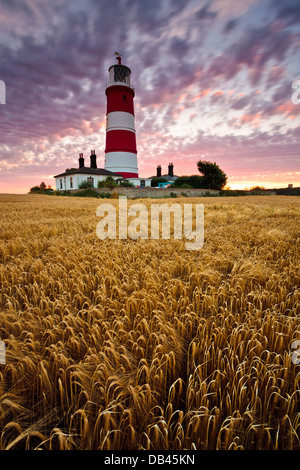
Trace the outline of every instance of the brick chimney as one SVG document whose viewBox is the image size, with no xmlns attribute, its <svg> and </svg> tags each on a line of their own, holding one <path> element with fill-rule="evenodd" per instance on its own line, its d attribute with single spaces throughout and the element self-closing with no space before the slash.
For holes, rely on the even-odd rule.
<svg viewBox="0 0 300 470">
<path fill-rule="evenodd" d="M 170 163 L 168 166 L 168 176 L 169 176 L 173 177 L 174 175 L 173 171 L 174 167 L 173 163 Z"/>
<path fill-rule="evenodd" d="M 91 151 L 90 162 L 90 167 L 94 169 L 97 169 L 97 161 L 96 163 L 97 157 L 95 153 L 95 150 L 93 150 Z"/>
<path fill-rule="evenodd" d="M 161 165 L 158 165 L 157 168 L 157 172 L 156 176 L 159 177 L 161 177 Z"/>
<path fill-rule="evenodd" d="M 83 153 L 80 153 L 79 156 L 79 168 L 83 168 L 84 166 L 84 160 Z"/>
</svg>

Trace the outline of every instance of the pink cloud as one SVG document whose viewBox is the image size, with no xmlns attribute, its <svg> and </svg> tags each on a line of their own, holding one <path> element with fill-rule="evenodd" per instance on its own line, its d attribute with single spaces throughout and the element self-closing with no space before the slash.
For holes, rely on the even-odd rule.
<svg viewBox="0 0 300 470">
<path fill-rule="evenodd" d="M 261 123 L 262 117 L 260 113 L 257 113 L 252 115 L 250 114 L 246 114 L 242 115 L 239 119 L 242 124 L 245 123 L 251 123 L 256 126 L 257 126 Z"/>
<path fill-rule="evenodd" d="M 277 114 L 282 114 L 286 115 L 291 118 L 296 118 L 299 114 L 298 108 L 290 101 L 284 103 L 279 105 L 275 108 L 275 112 L 279 113 Z"/>
</svg>

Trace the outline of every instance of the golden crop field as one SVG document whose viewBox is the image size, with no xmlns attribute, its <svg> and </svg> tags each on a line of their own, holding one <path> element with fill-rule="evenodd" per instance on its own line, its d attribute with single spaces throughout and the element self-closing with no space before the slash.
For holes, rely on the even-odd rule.
<svg viewBox="0 0 300 470">
<path fill-rule="evenodd" d="M 300 449 L 300 364 L 292 360 L 292 343 L 300 339 L 300 255 L 299 244 L 300 201 L 298 197 L 271 196 L 184 198 L 140 201 L 148 206 L 152 203 L 203 203 L 205 210 L 205 239 L 203 248 L 197 251 L 186 251 L 183 240 L 99 240 L 96 235 L 96 209 L 103 201 L 99 199 L 33 195 L 1 195 L 0 274 L 0 337 L 6 348 L 5 363 L 0 364 L 0 449 L 104 449 L 108 450 L 259 449 Z M 118 200 L 105 200 L 117 207 Z"/>
</svg>

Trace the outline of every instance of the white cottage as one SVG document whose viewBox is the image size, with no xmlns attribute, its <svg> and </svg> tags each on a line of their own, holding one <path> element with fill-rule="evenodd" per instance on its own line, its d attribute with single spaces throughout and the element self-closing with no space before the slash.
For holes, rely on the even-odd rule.
<svg viewBox="0 0 300 470">
<path fill-rule="evenodd" d="M 92 150 L 90 158 L 90 167 L 86 167 L 84 161 L 83 153 L 79 154 L 79 168 L 74 168 L 66 169 L 64 173 L 54 176 L 56 184 L 56 190 L 61 191 L 76 189 L 80 189 L 80 184 L 84 182 L 89 182 L 93 188 L 98 188 L 98 182 L 105 180 L 109 175 L 115 180 L 121 180 L 125 179 L 133 184 L 137 187 L 151 187 L 151 178 L 125 178 L 121 175 L 104 169 L 97 169 L 97 157 L 94 150 Z"/>
</svg>

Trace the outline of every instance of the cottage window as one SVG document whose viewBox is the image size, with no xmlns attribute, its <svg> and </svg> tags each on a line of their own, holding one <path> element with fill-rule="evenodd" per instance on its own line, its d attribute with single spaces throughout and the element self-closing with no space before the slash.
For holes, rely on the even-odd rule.
<svg viewBox="0 0 300 470">
<path fill-rule="evenodd" d="M 87 180 L 88 184 L 92 187 L 94 187 L 94 178 L 92 177 L 88 177 Z"/>
</svg>

